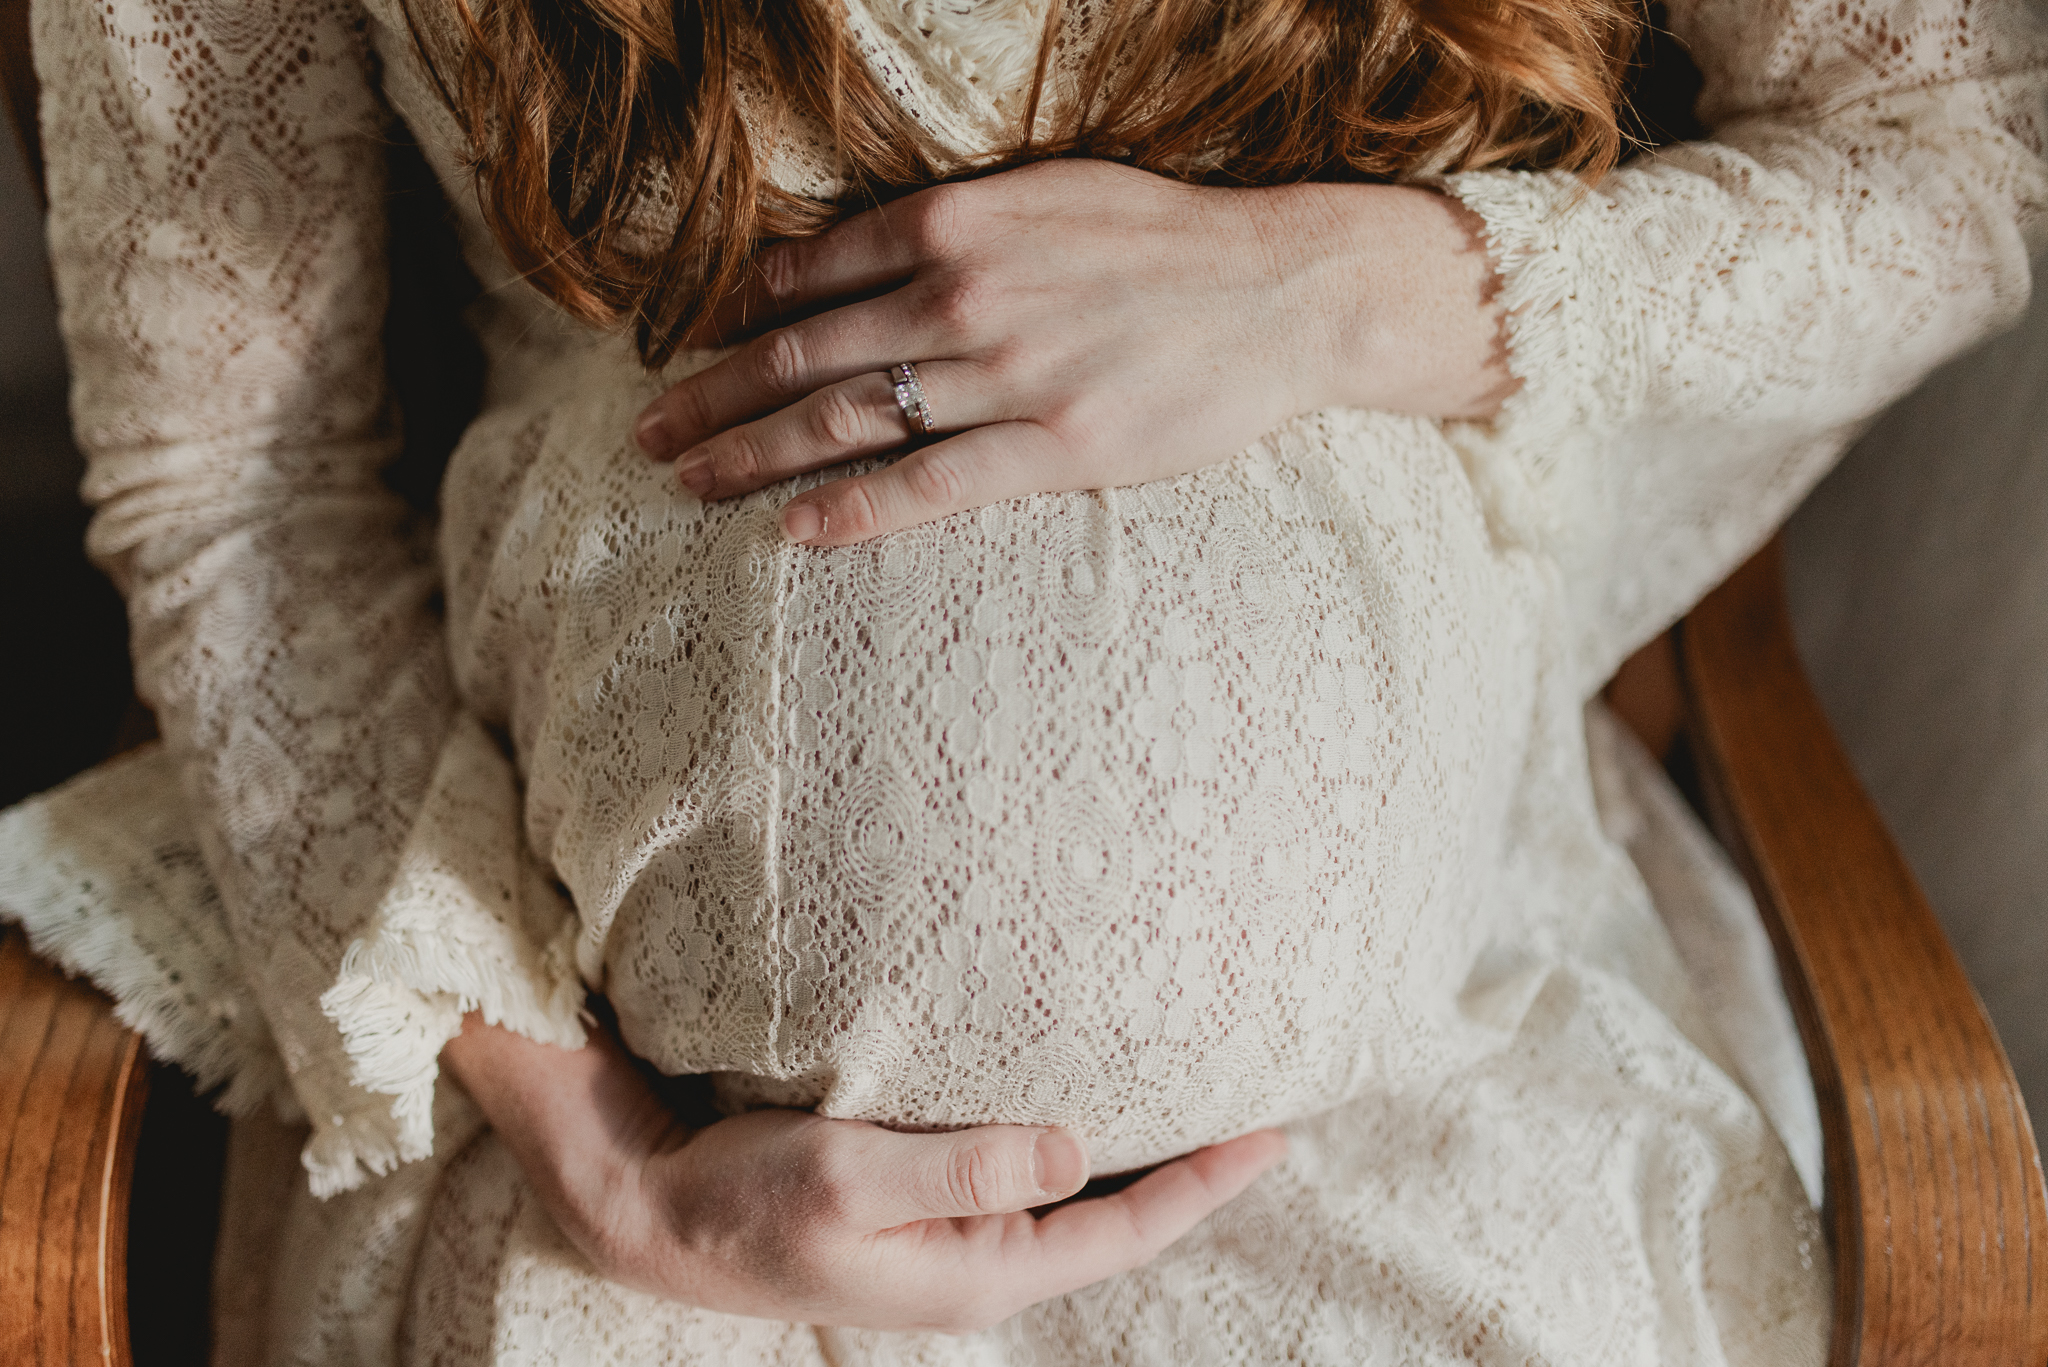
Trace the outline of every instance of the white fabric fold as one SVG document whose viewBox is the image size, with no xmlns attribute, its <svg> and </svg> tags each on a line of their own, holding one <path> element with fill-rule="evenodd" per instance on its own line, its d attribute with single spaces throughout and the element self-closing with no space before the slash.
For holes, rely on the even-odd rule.
<svg viewBox="0 0 2048 1367">
<path fill-rule="evenodd" d="M 1752 894 L 1726 853 L 1699 823 L 1669 779 L 1634 736 L 1602 704 L 1587 708 L 1587 734 L 1594 791 L 1603 829 L 1628 851 L 1676 948 L 1712 1026 L 1734 1064 L 1735 1073 L 1777 1131 L 1815 1208 L 1823 1198 L 1823 1156 L 1820 1124 L 1811 1075 L 1771 945 Z"/>
</svg>

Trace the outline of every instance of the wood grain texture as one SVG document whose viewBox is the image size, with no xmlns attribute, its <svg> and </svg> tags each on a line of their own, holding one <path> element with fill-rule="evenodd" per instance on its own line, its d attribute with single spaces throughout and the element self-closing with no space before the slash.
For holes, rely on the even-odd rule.
<svg viewBox="0 0 2048 1367">
<path fill-rule="evenodd" d="M 19 932 L 8 930 L 0 944 L 0 1362 L 12 1367 L 131 1367 L 125 1291 L 128 1197 L 148 1075 L 140 1038 L 117 1022 L 104 995 L 64 977 L 30 955 Z"/>
<path fill-rule="evenodd" d="M 1706 600 L 1682 625 L 1681 646 L 1694 750 L 1717 826 L 1757 892 L 1812 1065 L 1827 1148 L 1827 1218 L 1837 1260 L 1833 1367 L 2039 1367 L 2048 1361 L 2048 1212 L 2034 1137 L 2001 1045 L 1914 878 L 1863 790 L 1800 669 L 1784 604 L 1779 548 L 1775 541 Z"/>
</svg>

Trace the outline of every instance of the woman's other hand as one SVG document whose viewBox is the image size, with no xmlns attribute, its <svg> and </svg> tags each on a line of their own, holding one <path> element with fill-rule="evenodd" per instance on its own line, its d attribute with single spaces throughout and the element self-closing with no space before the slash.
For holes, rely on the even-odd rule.
<svg viewBox="0 0 2048 1367">
<path fill-rule="evenodd" d="M 938 438 L 879 471 L 826 484 L 791 501 L 783 527 L 795 541 L 840 545 L 1014 496 L 1139 483 L 1216 463 L 1291 417 L 1326 407 L 1361 406 L 1440 417 L 1484 417 L 1511 391 L 1492 269 L 1467 210 L 1442 195 L 1409 187 L 1314 184 L 1265 189 L 1197 188 L 1105 162 L 1061 160 L 928 190 L 851 219 L 816 238 L 778 244 L 760 256 L 751 287 L 721 309 L 705 342 L 758 332 L 731 356 L 672 387 L 640 417 L 635 438 L 701 498 L 733 497 L 800 473 L 902 448 L 912 433 L 886 373 L 896 362 L 915 362 Z"/>
<path fill-rule="evenodd" d="M 1088 1178 L 1085 1149 L 1070 1133 L 1040 1127 L 992 1126 L 943 1134 L 910 1135 L 790 1110 L 753 1111 L 692 1132 L 666 1109 L 616 1042 L 601 1031 L 580 1051 L 538 1044 L 472 1017 L 442 1059 L 483 1110 L 562 1229 L 603 1275 L 655 1294 L 718 1311 L 804 1323 L 964 1332 L 992 1325 L 1029 1306 L 1143 1264 L 1246 1186 L 1286 1151 L 1278 1131 L 1256 1132 L 1165 1165 L 1115 1195 L 1073 1202 L 1038 1218 L 1029 1210 L 1074 1195 Z"/>
</svg>

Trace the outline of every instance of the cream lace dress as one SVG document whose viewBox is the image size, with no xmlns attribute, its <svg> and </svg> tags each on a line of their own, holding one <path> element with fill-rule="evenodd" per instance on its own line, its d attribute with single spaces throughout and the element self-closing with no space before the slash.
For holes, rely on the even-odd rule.
<svg viewBox="0 0 2048 1367">
<path fill-rule="evenodd" d="M 248 1112 L 267 1099 L 299 1123 L 307 1182 L 281 1182 L 256 1121 L 241 1124 L 222 1273 L 223 1361 L 370 1363 L 1819 1362 L 1829 1267 L 1781 1130 L 1811 1167 L 1811 1110 L 1769 994 L 1701 996 L 1651 903 L 1704 906 L 1686 937 L 1741 902 L 1722 863 L 1588 698 L 1611 670 L 1764 538 L 1871 412 L 2022 306 L 2044 182 L 2036 107 L 2047 55 L 2014 0 L 1682 0 L 1671 17 L 1708 79 L 1701 112 L 1720 140 L 1642 158 L 1589 192 L 1563 174 L 1463 174 L 1445 185 L 1483 217 L 1505 281 L 1520 394 L 1486 426 L 1331 411 L 1292 421 L 1226 464 L 1157 486 L 1021 500 L 846 551 L 787 547 L 774 521 L 784 490 L 705 507 L 630 450 L 630 418 L 657 389 L 621 341 L 566 323 L 506 270 L 480 228 L 452 129 L 390 0 L 46 0 L 35 11 L 57 263 L 97 554 L 130 598 L 139 683 L 167 740 L 0 817 L 0 902 L 46 953 L 96 977 L 152 1042 Z M 663 1305 L 600 1281 L 563 1242 L 465 1098 L 436 1082 L 436 1053 L 470 1006 L 538 1038 L 574 1044 L 586 985 L 609 993 L 631 1047 L 669 1072 L 715 1073 L 728 1104 L 789 1103 L 902 1125 L 1061 1122 L 1088 1137 L 1100 1172 L 1140 1166 L 1268 1122 L 1290 1126 L 1291 1158 L 1153 1264 L 964 1339 L 818 1330 Z M 382 131 L 404 118 L 441 174 L 486 291 L 472 315 L 491 362 L 484 409 L 450 464 L 437 546 L 378 480 L 394 439 L 380 384 Z M 891 90 L 961 164 L 1009 135 L 1044 0 L 850 0 L 860 47 Z M 761 130 L 785 184 L 829 187 L 831 150 L 801 129 Z M 1740 927 L 1721 937 L 1723 978 L 1766 981 Z M 1064 18 L 1070 54 L 1091 32 L 1085 3 Z"/>
</svg>

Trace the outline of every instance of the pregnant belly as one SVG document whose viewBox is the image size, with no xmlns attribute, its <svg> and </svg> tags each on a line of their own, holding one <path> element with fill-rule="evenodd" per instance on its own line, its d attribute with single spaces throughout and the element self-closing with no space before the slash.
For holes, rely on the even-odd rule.
<svg viewBox="0 0 2048 1367">
<path fill-rule="evenodd" d="M 1393 427 L 1373 437 L 1378 484 L 1346 475 L 1344 443 L 1307 424 L 1214 471 L 1140 489 L 1022 500 L 859 547 L 825 551 L 784 545 L 775 526 L 780 494 L 704 508 L 633 463 L 551 436 L 504 540 L 483 617 L 519 626 L 498 648 L 537 679 L 516 719 L 536 843 L 570 886 L 585 924 L 585 970 L 603 979 L 633 1049 L 669 1072 L 718 1072 L 732 1104 L 797 1104 L 901 1126 L 1059 1122 L 1086 1136 L 1100 1172 L 1141 1166 L 1255 1125 L 1320 1110 L 1386 1073 L 1425 1065 L 1470 944 L 1472 884 L 1458 872 L 1502 753 L 1485 688 L 1515 633 L 1482 612 L 1490 561 L 1481 534 L 1412 536 L 1443 496 L 1427 429 Z"/>
</svg>

